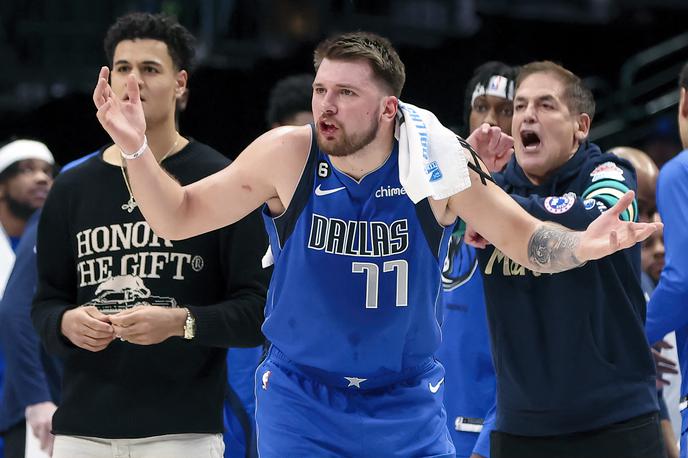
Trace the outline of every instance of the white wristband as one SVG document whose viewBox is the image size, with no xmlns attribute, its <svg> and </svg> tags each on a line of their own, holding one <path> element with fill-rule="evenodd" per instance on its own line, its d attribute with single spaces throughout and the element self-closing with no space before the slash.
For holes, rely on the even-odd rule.
<svg viewBox="0 0 688 458">
<path fill-rule="evenodd" d="M 127 154 L 120 148 L 121 155 L 124 159 L 128 160 L 132 160 L 137 158 L 141 156 L 145 151 L 148 146 L 147 142 L 147 138 L 144 134 L 143 144 L 142 145 L 138 150 L 131 154 Z"/>
</svg>

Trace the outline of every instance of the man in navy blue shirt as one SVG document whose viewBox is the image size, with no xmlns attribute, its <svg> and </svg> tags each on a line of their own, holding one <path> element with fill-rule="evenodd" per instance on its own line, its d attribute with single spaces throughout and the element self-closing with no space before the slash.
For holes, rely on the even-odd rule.
<svg viewBox="0 0 688 458">
<path fill-rule="evenodd" d="M 574 270 L 550 275 L 534 272 L 507 257 L 498 249 L 490 247 L 480 252 L 480 263 L 484 276 L 487 309 L 497 381 L 497 416 L 490 446 L 492 457 L 531 458 L 555 456 L 559 458 L 622 457 L 664 457 L 664 452 L 658 420 L 653 361 L 642 329 L 646 303 L 640 286 L 639 246 L 624 250 L 604 259 L 589 262 Z M 592 94 L 573 73 L 551 62 L 534 62 L 523 67 L 517 79 L 512 127 L 515 143 L 515 155 L 502 173 L 495 176 L 495 181 L 531 214 L 576 229 L 585 227 L 617 202 L 627 191 L 636 189 L 636 175 L 629 163 L 612 155 L 603 153 L 587 139 L 595 107 Z M 636 221 L 637 205 L 635 201 L 620 214 L 622 220 Z"/>
</svg>

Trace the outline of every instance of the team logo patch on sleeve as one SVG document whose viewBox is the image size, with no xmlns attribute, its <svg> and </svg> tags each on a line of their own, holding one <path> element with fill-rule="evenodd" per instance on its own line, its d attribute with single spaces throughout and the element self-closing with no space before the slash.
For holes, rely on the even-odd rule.
<svg viewBox="0 0 688 458">
<path fill-rule="evenodd" d="M 551 196 L 546 198 L 544 202 L 545 209 L 549 212 L 555 214 L 559 214 L 564 213 L 572 208 L 576 200 L 576 194 L 572 192 L 568 192 L 562 196 Z"/>
<path fill-rule="evenodd" d="M 624 181 L 623 170 L 614 163 L 612 162 L 606 162 L 602 164 L 597 166 L 590 174 L 593 182 L 595 182 L 604 179 L 610 179 L 618 181 Z"/>
</svg>

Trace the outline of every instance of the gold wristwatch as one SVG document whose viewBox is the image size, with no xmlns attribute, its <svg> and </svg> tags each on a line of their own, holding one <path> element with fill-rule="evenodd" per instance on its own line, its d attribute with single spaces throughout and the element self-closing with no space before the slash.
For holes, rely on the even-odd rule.
<svg viewBox="0 0 688 458">
<path fill-rule="evenodd" d="M 193 339 L 195 336 L 196 327 L 196 323 L 195 319 L 188 308 L 186 308 L 187 317 L 184 326 L 184 339 L 189 340 Z"/>
</svg>

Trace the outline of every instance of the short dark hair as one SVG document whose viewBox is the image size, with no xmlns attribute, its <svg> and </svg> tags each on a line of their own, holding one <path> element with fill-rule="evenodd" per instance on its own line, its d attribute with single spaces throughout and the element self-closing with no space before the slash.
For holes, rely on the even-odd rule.
<svg viewBox="0 0 688 458">
<path fill-rule="evenodd" d="M 475 68 L 471 78 L 467 84 L 464 96 L 464 114 L 463 119 L 466 126 L 469 126 L 469 120 L 472 109 L 472 95 L 477 85 L 480 84 L 484 87 L 487 87 L 492 76 L 502 76 L 511 82 L 515 82 L 518 72 L 518 67 L 514 66 L 510 66 L 500 61 L 489 61 Z"/>
<path fill-rule="evenodd" d="M 266 113 L 266 120 L 269 127 L 276 123 L 284 124 L 286 120 L 295 114 L 302 111 L 311 112 L 311 107 L 313 75 L 309 74 L 298 74 L 283 78 L 276 83 L 271 89 L 268 101 L 268 107 Z"/>
<path fill-rule="evenodd" d="M 168 51 L 177 70 L 191 70 L 194 62 L 195 50 L 195 38 L 185 27 L 178 23 L 176 19 L 166 14 L 155 14 L 136 12 L 119 17 L 113 25 L 108 29 L 104 41 L 104 48 L 108 61 L 112 65 L 116 45 L 125 40 L 144 39 L 159 40 L 167 45 Z"/>
<path fill-rule="evenodd" d="M 400 97 L 405 81 L 405 67 L 398 54 L 388 39 L 369 32 L 353 32 L 331 37 L 321 42 L 314 51 L 314 66 L 316 73 L 322 61 L 326 58 L 336 60 L 349 60 L 364 59 L 369 62 L 376 77 L 380 79 L 396 97 Z"/>
<path fill-rule="evenodd" d="M 564 85 L 564 100 L 570 110 L 576 114 L 586 113 L 593 120 L 595 112 L 595 102 L 592 92 L 585 86 L 580 78 L 573 73 L 562 66 L 551 61 L 539 61 L 526 64 L 520 69 L 516 83 L 516 90 L 528 76 L 537 73 L 548 73 L 553 75 L 559 79 Z"/>
<path fill-rule="evenodd" d="M 683 67 L 679 75 L 679 87 L 688 89 L 688 63 L 686 63 Z"/>
</svg>

